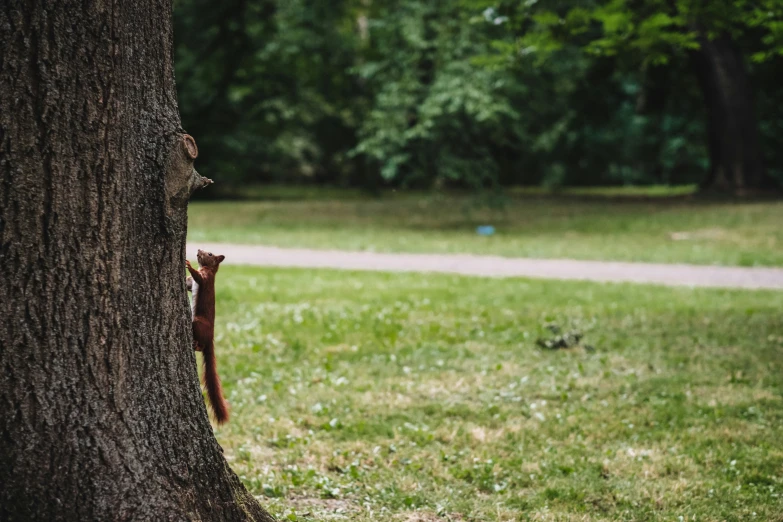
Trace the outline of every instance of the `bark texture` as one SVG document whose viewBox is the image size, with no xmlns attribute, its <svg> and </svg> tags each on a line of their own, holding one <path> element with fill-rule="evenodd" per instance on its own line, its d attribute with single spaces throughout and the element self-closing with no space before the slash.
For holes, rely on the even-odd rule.
<svg viewBox="0 0 783 522">
<path fill-rule="evenodd" d="M 700 38 L 700 49 L 693 54 L 693 63 L 705 100 L 708 117 L 708 142 L 710 158 L 710 173 L 703 184 L 703 188 L 732 192 L 740 195 L 771 187 L 770 179 L 766 177 L 759 139 L 758 124 L 754 109 L 752 90 L 742 54 L 729 37 L 724 36 L 711 40 L 705 37 Z"/>
<path fill-rule="evenodd" d="M 5 0 L 0 9 L 0 347 L 0 520 L 273 520 L 248 493 L 227 464 L 213 434 L 201 394 L 193 351 L 184 270 L 187 201 L 191 191 L 208 182 L 194 171 L 195 143 L 182 132 L 177 107 L 172 64 L 171 0 L 56 2 Z"/>
</svg>

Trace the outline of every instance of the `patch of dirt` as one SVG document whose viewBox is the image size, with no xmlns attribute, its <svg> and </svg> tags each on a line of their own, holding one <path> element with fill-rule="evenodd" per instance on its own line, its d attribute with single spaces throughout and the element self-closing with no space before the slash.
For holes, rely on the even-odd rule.
<svg viewBox="0 0 783 522">
<path fill-rule="evenodd" d="M 722 229 L 712 228 L 714 229 L 704 229 L 689 231 L 674 232 L 670 234 L 670 238 L 675 241 L 702 240 L 718 240 L 726 238 L 728 235 L 726 231 Z"/>
<path fill-rule="evenodd" d="M 412 512 L 399 515 L 395 518 L 405 522 L 461 522 L 465 520 L 461 514 L 457 513 L 452 513 L 440 515 L 430 512 Z"/>
<path fill-rule="evenodd" d="M 361 507 L 350 500 L 344 499 L 323 498 L 311 497 L 287 497 L 286 503 L 295 508 L 297 512 L 305 516 L 310 516 L 317 517 L 317 515 L 326 513 L 333 514 L 339 514 L 348 516 L 354 513 L 361 511 Z"/>
</svg>

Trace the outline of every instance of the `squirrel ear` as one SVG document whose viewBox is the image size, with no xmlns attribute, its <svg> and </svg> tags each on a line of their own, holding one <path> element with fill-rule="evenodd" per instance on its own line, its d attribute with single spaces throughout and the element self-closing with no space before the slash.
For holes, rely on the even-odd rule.
<svg viewBox="0 0 783 522">
<path fill-rule="evenodd" d="M 225 258 L 225 256 L 224 255 L 221 255 L 217 256 L 217 258 L 219 263 L 223 261 Z"/>
</svg>

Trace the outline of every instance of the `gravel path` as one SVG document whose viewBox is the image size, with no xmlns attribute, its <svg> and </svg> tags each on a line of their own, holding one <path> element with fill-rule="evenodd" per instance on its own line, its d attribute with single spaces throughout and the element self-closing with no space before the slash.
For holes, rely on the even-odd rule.
<svg viewBox="0 0 783 522">
<path fill-rule="evenodd" d="M 613 262 L 516 258 L 454 254 L 398 254 L 328 250 L 294 249 L 252 245 L 206 243 L 187 246 L 188 259 L 195 260 L 195 250 L 199 248 L 225 255 L 227 263 L 262 266 L 316 268 L 402 272 L 436 272 L 491 277 L 522 277 L 609 282 L 626 282 L 658 284 L 672 286 L 690 286 L 758 289 L 783 289 L 783 268 L 756 268 Z"/>
</svg>

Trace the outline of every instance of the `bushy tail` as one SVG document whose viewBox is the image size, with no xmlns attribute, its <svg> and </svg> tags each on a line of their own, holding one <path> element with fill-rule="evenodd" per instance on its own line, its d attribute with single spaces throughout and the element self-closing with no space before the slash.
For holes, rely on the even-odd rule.
<svg viewBox="0 0 783 522">
<path fill-rule="evenodd" d="M 228 421 L 229 417 L 229 413 L 228 404 L 224 398 L 220 379 L 217 372 L 214 344 L 210 343 L 210 345 L 202 347 L 203 363 L 204 368 L 203 381 L 207 394 L 215 419 L 218 424 L 222 424 Z"/>
</svg>

